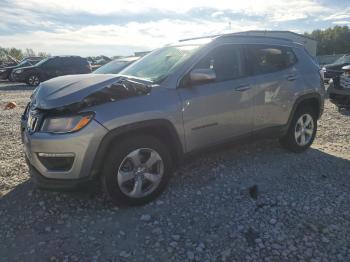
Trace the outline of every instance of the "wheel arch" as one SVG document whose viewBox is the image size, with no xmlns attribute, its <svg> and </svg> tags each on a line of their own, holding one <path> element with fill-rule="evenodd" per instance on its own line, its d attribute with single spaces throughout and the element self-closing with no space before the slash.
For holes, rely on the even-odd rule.
<svg viewBox="0 0 350 262">
<path fill-rule="evenodd" d="M 288 120 L 287 127 L 289 128 L 290 125 L 292 121 L 294 115 L 297 110 L 301 107 L 307 105 L 311 106 L 316 109 L 317 117 L 318 119 L 322 116 L 324 104 L 323 99 L 320 94 L 316 93 L 311 93 L 309 94 L 303 95 L 297 98 L 294 104 Z"/>
<path fill-rule="evenodd" d="M 106 155 L 114 145 L 123 139 L 140 134 L 145 135 L 150 135 L 155 137 L 159 139 L 166 145 L 170 148 L 170 152 L 174 163 L 176 165 L 180 164 L 183 158 L 184 153 L 181 141 L 175 129 L 175 128 L 169 120 L 161 119 L 156 119 L 154 120 L 148 120 L 130 124 L 116 128 L 111 130 L 103 137 L 95 156 L 91 173 L 92 177 L 98 176 L 101 170 L 102 165 Z"/>
</svg>

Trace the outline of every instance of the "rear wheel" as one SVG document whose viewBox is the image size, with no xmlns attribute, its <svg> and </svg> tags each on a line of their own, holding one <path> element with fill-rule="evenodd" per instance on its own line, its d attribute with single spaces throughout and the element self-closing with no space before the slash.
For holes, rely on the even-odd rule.
<svg viewBox="0 0 350 262">
<path fill-rule="evenodd" d="M 294 115 L 286 135 L 280 139 L 281 145 L 287 149 L 293 152 L 299 153 L 304 151 L 311 146 L 313 142 L 316 135 L 317 129 L 317 116 L 316 111 L 311 107 L 307 106 L 303 106 L 298 108 Z"/>
<path fill-rule="evenodd" d="M 132 137 L 115 144 L 107 156 L 101 179 L 105 191 L 115 204 L 120 205 L 139 205 L 147 203 L 157 197 L 164 189 L 170 177 L 172 169 L 172 163 L 170 153 L 164 144 L 159 140 L 151 136 L 138 136 Z"/>
<path fill-rule="evenodd" d="M 32 74 L 33 75 L 29 75 L 27 78 L 26 83 L 31 86 L 38 86 L 40 83 L 40 79 L 38 75 Z"/>
</svg>

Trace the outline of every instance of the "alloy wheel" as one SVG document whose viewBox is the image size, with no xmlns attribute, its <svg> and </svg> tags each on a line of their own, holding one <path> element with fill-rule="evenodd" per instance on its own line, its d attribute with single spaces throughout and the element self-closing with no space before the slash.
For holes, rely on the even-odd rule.
<svg viewBox="0 0 350 262">
<path fill-rule="evenodd" d="M 309 114 L 303 114 L 298 120 L 296 123 L 295 130 L 295 134 L 294 132 L 296 143 L 300 146 L 304 146 L 308 144 L 312 139 L 312 138 L 314 131 L 314 122 L 313 117 Z"/>
<path fill-rule="evenodd" d="M 164 173 L 164 164 L 162 159 L 158 152 L 152 149 L 148 148 L 141 148 L 133 151 L 126 156 L 122 161 L 119 167 L 117 176 L 118 184 L 122 192 L 126 195 L 133 198 L 139 198 L 147 196 L 156 190 L 161 181 L 162 177 Z"/>
<path fill-rule="evenodd" d="M 28 82 L 29 84 L 33 86 L 37 86 L 40 82 L 40 80 L 38 76 L 34 75 L 33 75 L 29 77 Z"/>
</svg>

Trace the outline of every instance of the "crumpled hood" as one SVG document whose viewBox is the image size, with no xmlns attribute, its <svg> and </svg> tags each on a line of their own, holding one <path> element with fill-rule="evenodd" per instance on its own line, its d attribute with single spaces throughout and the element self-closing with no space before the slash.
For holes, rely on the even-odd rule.
<svg viewBox="0 0 350 262">
<path fill-rule="evenodd" d="M 111 87 L 116 83 L 119 90 L 126 86 L 120 84 L 125 78 L 116 75 L 108 74 L 83 74 L 81 75 L 70 75 L 58 77 L 44 82 L 33 92 L 32 102 L 36 108 L 47 110 L 51 109 L 60 108 L 74 104 L 81 103 L 86 98 L 102 90 Z M 113 90 L 109 92 L 112 93 Z"/>
</svg>

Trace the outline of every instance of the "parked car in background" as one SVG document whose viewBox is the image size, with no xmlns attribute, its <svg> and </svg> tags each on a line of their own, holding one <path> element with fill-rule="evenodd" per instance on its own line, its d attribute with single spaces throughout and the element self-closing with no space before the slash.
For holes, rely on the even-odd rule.
<svg viewBox="0 0 350 262">
<path fill-rule="evenodd" d="M 55 56 L 44 59 L 35 65 L 26 67 L 23 67 L 13 70 L 11 76 L 14 81 L 20 82 L 24 82 L 31 86 L 37 86 L 42 82 L 55 77 L 59 76 L 77 74 L 82 74 L 91 73 L 91 67 L 87 59 L 83 58 L 79 56 Z"/>
<path fill-rule="evenodd" d="M 71 188 L 85 182 L 100 179 L 105 191 L 117 205 L 143 204 L 157 197 L 165 187 L 175 166 L 186 156 L 207 148 L 230 141 L 262 135 L 279 139 L 282 146 L 291 151 L 299 153 L 308 149 L 315 138 L 318 120 L 323 111 L 325 91 L 319 67 L 303 46 L 286 39 L 229 34 L 210 38 L 179 42 L 156 50 L 121 71 L 119 75 L 107 74 L 91 74 L 59 77 L 42 83 L 35 91 L 22 117 L 21 132 L 30 173 L 35 183 L 44 188 Z"/>
<path fill-rule="evenodd" d="M 14 66 L 18 64 L 19 62 L 20 64 L 20 61 L 10 55 L 6 54 L 6 56 L 5 54 L 6 58 L 4 62 L 3 60 L 0 66 L 0 68 L 6 67 L 9 66 Z"/>
<path fill-rule="evenodd" d="M 87 59 L 89 62 L 93 71 L 106 64 L 113 60 L 112 59 L 106 56 L 102 55 L 101 56 L 93 57 L 87 57 Z"/>
<path fill-rule="evenodd" d="M 348 54 L 341 57 L 331 64 L 324 65 L 322 69 L 324 74 L 324 77 L 325 81 L 328 81 L 333 78 L 338 77 L 343 73 L 342 68 L 343 67 L 349 65 L 350 65 L 350 54 Z"/>
<path fill-rule="evenodd" d="M 20 61 L 17 65 L 0 68 L 0 79 L 7 79 L 11 81 L 13 81 L 12 76 L 12 74 L 11 76 L 13 70 L 23 67 L 33 66 L 34 65 L 43 59 L 42 57 L 27 57 Z"/>
<path fill-rule="evenodd" d="M 330 82 L 328 90 L 327 90 L 330 101 L 338 107 L 338 109 L 347 108 L 345 109 L 350 109 L 350 65 L 349 65 L 342 67 L 342 73 L 339 77 L 334 77 Z"/>
<path fill-rule="evenodd" d="M 139 59 L 141 57 L 137 57 L 133 56 L 134 57 L 127 57 L 114 60 L 100 67 L 93 72 L 95 74 L 116 74 L 131 64 Z"/>
</svg>

